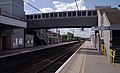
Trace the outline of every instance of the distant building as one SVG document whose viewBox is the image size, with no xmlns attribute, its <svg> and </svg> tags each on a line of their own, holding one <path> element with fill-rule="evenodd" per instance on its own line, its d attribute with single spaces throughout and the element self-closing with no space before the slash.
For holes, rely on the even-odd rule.
<svg viewBox="0 0 120 73">
<path fill-rule="evenodd" d="M 67 42 L 68 40 L 67 39 L 67 35 L 61 35 L 62 39 L 62 42 Z"/>
<path fill-rule="evenodd" d="M 49 31 L 46 32 L 47 36 L 48 44 L 54 44 L 59 42 L 59 34 Z"/>
<path fill-rule="evenodd" d="M 67 32 L 67 39 L 68 41 L 72 41 L 74 37 L 73 33 Z"/>
<path fill-rule="evenodd" d="M 23 0 L 0 0 L 0 50 L 4 50 L 12 48 L 23 48 L 25 45 L 25 37 L 24 30 L 27 26 L 27 21 L 26 23 L 24 19 L 25 15 L 24 10 L 24 5 Z"/>
</svg>

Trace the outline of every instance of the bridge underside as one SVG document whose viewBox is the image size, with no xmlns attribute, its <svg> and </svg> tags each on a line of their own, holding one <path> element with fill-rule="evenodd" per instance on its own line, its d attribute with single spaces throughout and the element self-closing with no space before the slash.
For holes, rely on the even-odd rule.
<svg viewBox="0 0 120 73">
<path fill-rule="evenodd" d="M 74 18 L 76 17 L 70 18 L 55 18 L 51 19 L 53 18 L 49 19 L 42 19 L 36 20 L 38 19 L 34 20 L 30 20 L 26 21 L 28 22 L 27 26 L 28 28 L 32 28 L 36 29 L 39 28 L 43 28 L 41 29 L 46 28 L 46 29 L 49 28 L 86 28 L 94 26 L 97 26 L 97 20 L 98 22 L 97 17 L 98 16 L 92 16 L 90 17 L 80 17 Z"/>
</svg>

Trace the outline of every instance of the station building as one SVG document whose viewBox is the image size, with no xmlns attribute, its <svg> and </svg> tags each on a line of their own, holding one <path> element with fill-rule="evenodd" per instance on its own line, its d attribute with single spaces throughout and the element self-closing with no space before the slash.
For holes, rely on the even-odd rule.
<svg viewBox="0 0 120 73">
<path fill-rule="evenodd" d="M 25 15 L 24 8 L 24 4 L 23 0 L 0 0 L 0 50 L 12 49 L 19 48 L 31 47 L 41 45 L 45 45 L 49 44 L 49 39 L 49 35 L 47 33 L 48 29 L 31 29 L 27 28 L 26 16 Z M 53 41 L 51 41 L 50 42 L 52 42 L 53 45 Z M 57 43 L 59 42 L 54 42 Z"/>
<path fill-rule="evenodd" d="M 101 6 L 97 7 L 98 11 L 97 9 L 98 17 L 98 24 L 97 28 L 94 28 L 95 33 L 91 35 L 91 42 L 95 48 L 97 48 L 99 52 L 101 52 L 105 55 L 106 55 L 109 61 L 111 61 L 111 57 L 112 59 L 113 57 L 115 62 L 119 62 L 120 64 L 120 55 L 119 57 L 120 51 L 120 10 L 116 8 L 111 8 L 110 6 L 104 7 L 105 6 Z"/>
<path fill-rule="evenodd" d="M 0 50 L 3 50 L 11 48 L 23 48 L 24 46 L 25 39 L 23 38 L 25 37 L 24 30 L 27 26 L 27 22 L 24 21 L 25 16 L 24 9 L 24 5 L 22 0 L 0 0 Z"/>
<path fill-rule="evenodd" d="M 119 52 L 117 51 L 120 47 L 120 10 L 116 8 L 109 8 L 105 9 L 98 9 L 98 26 L 106 27 L 106 29 L 104 28 L 103 30 L 99 30 L 99 34 L 98 32 L 97 36 L 100 36 L 100 40 L 102 37 L 106 50 L 106 54 L 109 61 L 110 61 L 110 50 L 112 49 L 113 50 L 114 48 L 114 51 Z M 116 56 L 119 54 L 120 54 L 120 53 L 117 53 L 116 52 Z"/>
</svg>

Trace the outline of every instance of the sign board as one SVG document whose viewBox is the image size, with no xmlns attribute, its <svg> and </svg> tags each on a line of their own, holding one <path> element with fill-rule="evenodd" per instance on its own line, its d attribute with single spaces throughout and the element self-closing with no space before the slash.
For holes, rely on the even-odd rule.
<svg viewBox="0 0 120 73">
<path fill-rule="evenodd" d="M 92 27 L 92 31 L 99 30 L 110 30 L 110 26 L 100 26 L 96 27 Z"/>
</svg>

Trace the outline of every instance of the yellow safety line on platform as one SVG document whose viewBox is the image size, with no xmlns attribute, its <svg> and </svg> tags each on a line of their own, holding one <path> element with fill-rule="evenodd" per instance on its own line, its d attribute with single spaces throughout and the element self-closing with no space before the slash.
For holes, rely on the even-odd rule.
<svg viewBox="0 0 120 73">
<path fill-rule="evenodd" d="M 84 56 L 83 60 L 84 59 L 83 61 L 82 68 L 82 73 L 84 73 L 85 67 L 86 56 L 86 52 L 85 50 Z"/>
</svg>

